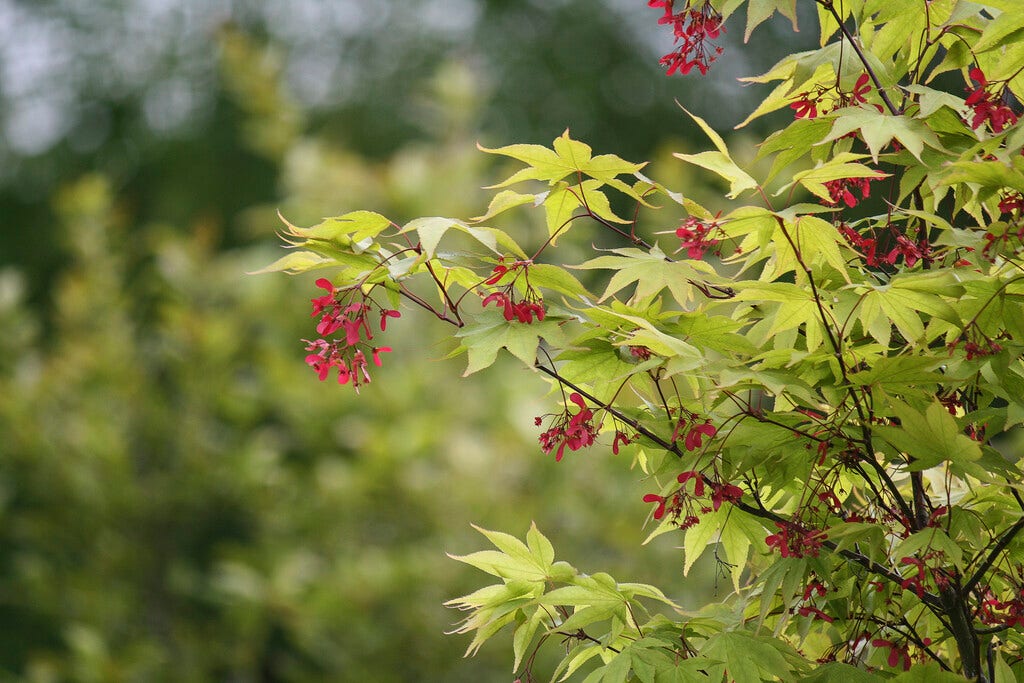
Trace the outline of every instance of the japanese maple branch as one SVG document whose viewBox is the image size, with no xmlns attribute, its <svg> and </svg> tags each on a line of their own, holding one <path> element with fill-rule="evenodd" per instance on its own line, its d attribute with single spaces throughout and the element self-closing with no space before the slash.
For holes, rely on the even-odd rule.
<svg viewBox="0 0 1024 683">
<path fill-rule="evenodd" d="M 438 311 L 429 303 L 407 289 L 404 285 L 400 285 L 399 294 L 418 306 L 431 313 L 440 320 L 447 322 L 459 328 L 463 327 L 464 323 L 458 319 L 452 318 L 445 313 Z"/>
<path fill-rule="evenodd" d="M 877 499 L 880 506 L 890 514 L 896 517 L 895 510 L 885 503 L 883 498 L 882 493 L 868 475 L 859 462 L 853 464 L 855 470 L 867 484 Z"/>
<path fill-rule="evenodd" d="M 604 403 L 583 389 L 563 377 L 554 369 L 537 362 L 535 368 L 555 379 L 562 385 L 568 387 L 589 401 L 607 411 L 626 424 L 664 449 L 682 458 L 684 454 L 677 445 L 666 440 L 645 427 L 636 420 L 625 415 L 613 406 Z"/>
<path fill-rule="evenodd" d="M 808 280 L 818 313 L 838 363 L 843 380 L 848 384 L 848 370 L 844 361 L 842 347 L 832 327 L 835 321 L 830 320 L 821 302 L 821 298 L 810 268 L 806 263 L 798 246 L 785 226 L 785 222 L 781 216 L 776 217 L 779 228 L 793 251 L 798 264 L 803 270 Z M 865 459 L 878 474 L 890 492 L 899 508 L 908 520 L 914 520 L 914 513 L 882 466 L 874 459 L 869 417 L 859 397 L 852 386 L 847 390 L 857 411 L 866 453 Z"/>
<path fill-rule="evenodd" d="M 899 586 L 903 583 L 903 577 L 898 573 L 857 552 L 847 549 L 840 550 L 835 542 L 825 539 L 821 539 L 822 546 L 854 562 L 870 572 L 883 577 Z M 792 524 L 787 519 L 761 506 L 755 506 L 740 501 L 733 503 L 741 510 L 760 518 L 783 524 Z M 930 607 L 937 608 L 941 606 L 939 597 L 929 592 L 924 592 L 921 601 Z"/>
<path fill-rule="evenodd" d="M 867 425 L 862 422 L 861 426 L 868 444 L 867 451 L 864 459 L 875 471 L 883 482 L 902 513 L 911 524 L 915 523 L 914 513 L 909 505 L 900 493 L 898 488 L 895 483 L 886 471 L 883 465 L 878 463 L 873 453 L 873 447 L 870 446 L 871 443 L 870 430 Z"/>
<path fill-rule="evenodd" d="M 583 628 L 579 628 L 576 632 L 570 633 L 563 631 L 553 631 L 553 633 L 564 636 L 568 638 L 573 638 L 590 641 L 600 645 L 604 645 L 601 641 L 588 634 Z M 557 606 L 556 609 L 563 619 L 563 623 L 570 618 L 567 609 L 563 606 Z M 620 650 L 610 646 L 605 646 L 610 650 L 619 654 Z"/>
<path fill-rule="evenodd" d="M 1022 518 L 1005 531 L 988 555 L 965 585 L 963 591 L 967 593 L 971 592 L 980 581 L 1013 539 L 1024 527 L 1024 518 Z"/>
<path fill-rule="evenodd" d="M 1010 492 L 1018 504 L 1021 509 L 1024 510 L 1024 500 L 1021 496 L 1012 486 L 1012 482 L 1007 478 L 1007 483 L 1011 485 Z"/>
<path fill-rule="evenodd" d="M 536 362 L 536 368 L 579 394 L 584 398 L 601 407 L 628 425 L 666 450 L 680 457 L 684 455 L 675 444 L 669 442 L 652 432 L 637 421 L 623 414 L 612 406 L 605 404 L 591 394 L 560 375 L 553 369 Z M 835 543 L 824 539 L 821 545 L 855 562 L 866 569 L 899 585 L 903 580 L 902 576 L 865 556 L 847 549 L 839 550 Z M 736 502 L 739 508 L 758 517 L 785 524 L 790 523 L 785 518 L 763 507 L 756 507 L 740 502 Z M 933 608 L 940 608 L 941 604 L 937 596 L 926 592 L 920 600 Z"/>
<path fill-rule="evenodd" d="M 903 635 L 914 643 L 918 648 L 924 652 L 940 666 L 944 671 L 953 671 L 923 640 L 911 623 L 907 620 L 906 616 L 901 616 L 901 622 L 907 630 Z"/>
<path fill-rule="evenodd" d="M 748 402 L 744 402 L 733 392 L 723 389 L 722 393 L 732 400 L 735 405 L 739 408 L 743 415 L 750 417 L 761 423 L 774 425 L 792 433 L 794 432 L 810 440 L 820 443 L 829 440 L 828 437 L 821 437 L 795 426 L 790 426 L 767 417 L 759 410 L 755 410 Z"/>
<path fill-rule="evenodd" d="M 447 287 L 440 280 L 431 265 L 429 261 L 425 261 L 425 266 L 431 277 L 437 285 L 441 292 L 448 309 L 452 311 L 458 321 L 460 326 L 462 325 L 462 320 L 457 306 L 450 298 Z"/>
<path fill-rule="evenodd" d="M 902 585 L 903 579 L 901 575 L 872 560 L 866 556 L 851 550 L 845 549 L 839 550 L 836 543 L 826 539 L 821 541 L 821 545 L 844 557 L 853 561 L 874 574 L 881 576 L 898 585 Z M 734 504 L 741 509 L 757 516 L 785 524 L 789 523 L 783 517 L 763 508 L 754 507 L 744 503 L 739 502 Z M 939 597 L 926 591 L 921 599 L 924 603 L 934 607 L 939 605 Z"/>
<path fill-rule="evenodd" d="M 790 246 L 799 265 L 803 270 L 808 280 L 818 313 L 840 367 L 844 381 L 847 381 L 847 370 L 845 362 L 842 356 L 842 348 L 831 325 L 836 321 L 831 321 L 825 311 L 810 267 L 805 263 L 801 251 L 786 228 L 784 219 L 776 214 L 776 221 L 780 230 Z"/>
</svg>

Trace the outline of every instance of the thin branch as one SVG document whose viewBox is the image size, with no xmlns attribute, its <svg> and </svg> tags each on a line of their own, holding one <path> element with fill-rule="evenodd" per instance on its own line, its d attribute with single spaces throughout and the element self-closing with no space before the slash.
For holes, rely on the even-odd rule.
<svg viewBox="0 0 1024 683">
<path fill-rule="evenodd" d="M 445 284 L 441 282 L 430 263 L 428 259 L 425 263 L 426 268 L 430 275 L 441 291 L 444 300 L 448 308 L 455 316 L 460 323 L 462 322 L 461 316 L 457 306 L 451 299 L 449 293 Z"/>
<path fill-rule="evenodd" d="M 988 555 L 965 585 L 963 590 L 965 594 L 971 592 L 984 576 L 996 561 L 1001 553 L 1024 527 L 1024 518 L 1021 518 L 1002 534 L 999 540 L 991 550 Z"/>
<path fill-rule="evenodd" d="M 438 319 L 451 324 L 458 328 L 464 327 L 464 323 L 461 320 L 449 317 L 447 314 L 438 311 L 431 305 L 417 295 L 408 290 L 404 285 L 400 285 L 399 294 L 409 300 L 413 303 L 436 316 Z"/>
<path fill-rule="evenodd" d="M 584 398 L 598 405 L 664 449 L 680 457 L 684 455 L 677 445 L 669 442 L 645 427 L 636 420 L 628 417 L 612 406 L 607 405 L 580 387 L 562 377 L 557 371 L 537 362 L 536 368 L 579 394 Z M 899 573 L 889 569 L 861 554 L 847 549 L 839 550 L 834 542 L 823 540 L 822 545 L 857 563 L 869 571 L 886 578 L 897 585 L 902 584 L 903 578 Z M 736 504 L 742 509 L 761 518 L 788 524 L 788 520 L 781 516 L 762 507 L 758 508 L 740 502 Z M 920 599 L 931 608 L 940 608 L 939 597 L 927 592 Z M 899 501 L 905 503 L 900 497 Z"/>
<path fill-rule="evenodd" d="M 926 645 L 913 626 L 904 615 L 901 618 L 901 623 L 908 629 L 909 633 L 903 633 L 909 639 L 920 649 L 935 661 L 944 671 L 953 671 L 928 645 Z"/>
<path fill-rule="evenodd" d="M 865 55 L 840 16 L 834 6 L 833 0 L 817 0 L 818 3 L 824 7 L 832 14 L 845 38 L 853 48 L 857 54 L 859 59 L 875 85 L 878 92 L 890 114 L 897 116 L 901 113 L 888 96 L 874 70 L 870 65 Z"/>
<path fill-rule="evenodd" d="M 568 387 L 586 399 L 599 406 L 662 448 L 681 458 L 685 455 L 677 445 L 666 440 L 653 432 L 634 419 L 627 416 L 613 406 L 604 403 L 585 390 L 559 375 L 555 369 L 536 363 L 535 368 L 553 378 L 561 384 Z"/>
<path fill-rule="evenodd" d="M 875 458 L 871 451 L 864 460 L 872 467 L 882 480 L 901 512 L 907 519 L 909 524 L 914 524 L 914 515 L 909 505 L 900 493 L 894 482 L 885 469 Z M 862 429 L 866 432 L 870 432 L 865 425 L 862 425 Z"/>
<path fill-rule="evenodd" d="M 591 636 L 581 629 L 574 633 L 569 633 L 562 631 L 555 631 L 557 635 L 565 636 L 566 638 L 590 641 L 602 646 L 608 650 L 618 654 L 622 651 L 612 646 L 605 645 L 602 641 Z"/>
<path fill-rule="evenodd" d="M 898 586 L 902 584 L 903 578 L 899 573 L 880 564 L 866 556 L 848 549 L 839 550 L 836 543 L 825 539 L 820 539 L 821 545 L 854 562 L 870 572 L 887 579 Z M 742 510 L 758 517 L 783 524 L 792 524 L 789 520 L 763 507 L 755 507 L 740 501 L 733 504 Z M 940 597 L 925 591 L 920 600 L 931 608 L 941 608 Z"/>
<path fill-rule="evenodd" d="M 844 361 L 841 339 L 836 337 L 830 319 L 825 310 L 810 268 L 805 262 L 798 246 L 786 228 L 784 219 L 780 216 L 775 216 L 778 226 L 794 253 L 795 258 L 807 277 L 820 318 L 836 357 L 844 382 L 848 382 L 848 370 Z M 879 475 L 893 496 L 897 505 L 912 524 L 914 519 L 913 512 L 881 465 L 875 460 L 869 417 L 854 390 L 851 386 L 848 392 L 857 411 L 865 447 L 865 460 L 869 462 Z"/>
<path fill-rule="evenodd" d="M 1015 488 L 1014 489 L 1011 484 L 1010 492 L 1018 504 L 1021 509 L 1024 510 L 1024 500 Z M 1008 478 L 1006 483 L 1010 484 L 1011 483 Z"/>
<path fill-rule="evenodd" d="M 832 325 L 835 321 L 831 321 L 825 311 L 811 269 L 805 262 L 800 249 L 785 226 L 785 221 L 781 216 L 775 215 L 776 221 L 780 230 L 789 244 L 799 265 L 803 269 L 811 289 L 812 296 L 816 305 L 820 318 L 840 367 L 841 373 L 845 382 L 847 375 L 847 370 L 842 355 L 842 347 L 834 332 Z"/>
</svg>

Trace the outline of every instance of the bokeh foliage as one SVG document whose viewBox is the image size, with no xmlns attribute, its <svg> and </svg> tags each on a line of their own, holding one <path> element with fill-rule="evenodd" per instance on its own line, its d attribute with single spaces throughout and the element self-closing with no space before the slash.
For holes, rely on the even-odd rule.
<svg viewBox="0 0 1024 683">
<path fill-rule="evenodd" d="M 673 101 L 686 98 L 697 112 L 728 125 L 736 123 L 757 93 L 737 87 L 733 78 L 760 72 L 797 43 L 786 22 L 754 36 L 741 57 L 721 66 L 719 79 L 665 79 L 656 60 L 671 44 L 671 33 L 655 24 L 656 13 L 635 0 L 573 0 L 518 2 L 503 0 L 281 0 L 184 0 L 168 3 L 7 0 L 0 2 L 0 216 L 0 264 L 28 269 L 30 300 L 47 304 L 46 279 L 60 270 L 69 252 L 54 248 L 56 220 L 48 199 L 65 181 L 94 170 L 109 176 L 121 205 L 140 223 L 165 222 L 181 227 L 201 216 L 218 227 L 218 245 L 236 246 L 266 237 L 247 229 L 247 209 L 265 201 L 279 206 L 291 196 L 279 173 L 308 149 L 288 146 L 296 134 L 311 131 L 330 146 L 331 153 L 378 161 L 448 137 L 455 125 L 490 147 L 516 140 L 545 144 L 567 127 L 598 149 L 614 149 L 626 158 L 647 159 L 667 137 L 700 137 Z M 454 64 L 472 77 L 471 97 L 457 116 L 437 103 L 434 79 Z M 363 206 L 376 194 L 375 183 L 357 189 Z M 331 178 L 322 183 L 340 193 L 347 178 Z M 467 92 L 447 77 L 455 101 Z M 330 213 L 343 209 L 346 197 L 336 197 Z M 725 39 L 739 44 L 739 32 Z"/>
<path fill-rule="evenodd" d="M 628 479 L 628 461 L 599 461 L 571 472 L 542 457 L 531 435 L 532 415 L 542 409 L 530 392 L 531 378 L 510 365 L 497 380 L 454 382 L 462 364 L 443 360 L 421 332 L 428 322 L 409 315 L 388 329 L 403 363 L 382 370 L 358 398 L 333 383 L 320 384 L 302 363 L 300 337 L 309 333 L 308 280 L 241 276 L 269 256 L 258 249 L 217 253 L 200 227 L 187 237 L 158 225 L 140 231 L 120 222 L 109 186 L 101 177 L 87 177 L 63 192 L 58 200 L 73 261 L 51 285 L 56 303 L 52 319 L 44 320 L 18 300 L 19 276 L 7 271 L 3 278 L 4 367 L 0 380 L 0 488 L 2 495 L 0 623 L 0 669 L 7 680 L 376 680 L 476 680 L 508 670 L 498 649 L 465 663 L 459 658 L 466 643 L 442 635 L 455 619 L 440 603 L 468 587 L 469 572 L 454 571 L 444 552 L 462 552 L 472 541 L 468 521 L 525 529 L 531 519 L 561 533 L 580 557 L 670 581 L 679 574 L 678 557 L 666 546 L 644 558 L 654 566 L 638 567 L 633 550 L 642 530 L 620 520 L 638 519 L 640 487 Z"/>
</svg>

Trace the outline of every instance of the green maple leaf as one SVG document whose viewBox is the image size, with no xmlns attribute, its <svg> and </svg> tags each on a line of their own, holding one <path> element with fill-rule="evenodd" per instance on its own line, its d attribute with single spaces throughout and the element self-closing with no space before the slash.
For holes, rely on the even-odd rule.
<svg viewBox="0 0 1024 683">
<path fill-rule="evenodd" d="M 549 319 L 528 324 L 515 321 L 507 321 L 499 315 L 483 315 L 459 331 L 456 336 L 461 339 L 460 351 L 465 350 L 468 354 L 468 365 L 463 376 L 472 374 L 493 364 L 502 347 L 531 367 L 535 364 L 537 351 L 541 337 L 558 346 L 564 343 L 564 338 L 560 325 L 560 321 Z"/>
<path fill-rule="evenodd" d="M 785 680 L 794 680 L 795 668 L 794 664 L 802 659 L 796 651 L 783 641 L 763 636 L 757 636 L 741 631 L 728 631 L 714 634 L 701 649 L 701 655 L 724 662 L 731 679 L 753 683 L 758 681 Z"/>
<path fill-rule="evenodd" d="M 872 159 L 877 163 L 879 152 L 895 138 L 916 158 L 923 163 L 921 154 L 925 145 L 940 151 L 947 152 L 933 131 L 922 121 L 906 116 L 893 116 L 868 107 L 844 107 L 835 113 L 835 122 L 831 132 L 824 141 L 836 140 L 857 130 L 871 152 Z"/>
<path fill-rule="evenodd" d="M 494 148 L 478 147 L 481 151 L 510 157 L 529 165 L 491 188 L 503 187 L 527 180 L 541 180 L 553 184 L 571 174 L 584 174 L 628 192 L 629 187 L 619 181 L 615 181 L 615 177 L 622 174 L 634 174 L 640 171 L 647 163 L 631 163 L 613 155 L 600 155 L 593 158 L 591 148 L 584 143 L 570 138 L 568 128 L 564 133 L 553 141 L 553 149 L 534 144 L 517 144 Z"/>
<path fill-rule="evenodd" d="M 636 284 L 635 297 L 640 298 L 652 297 L 667 288 L 680 303 L 693 300 L 695 288 L 690 280 L 701 281 L 713 284 L 724 282 L 709 264 L 694 260 L 678 261 L 667 260 L 663 252 L 656 246 L 649 252 L 634 248 L 627 248 L 610 250 L 613 255 L 601 256 L 574 267 L 581 269 L 607 269 L 616 270 L 600 299 L 604 300 L 631 284 Z"/>
<path fill-rule="evenodd" d="M 922 470 L 946 462 L 963 464 L 980 459 L 982 454 L 980 444 L 965 435 L 953 416 L 937 401 L 932 402 L 923 413 L 910 405 L 892 399 L 891 408 L 900 421 L 900 426 L 876 425 L 875 430 L 884 439 L 911 458 L 909 470 Z"/>
<path fill-rule="evenodd" d="M 335 260 L 323 257 L 310 251 L 297 251 L 288 254 L 280 258 L 273 263 L 261 269 L 248 273 L 252 274 L 261 274 L 275 272 L 285 272 L 291 274 L 296 274 L 315 269 L 329 267 L 338 265 Z"/>
<path fill-rule="evenodd" d="M 769 18 L 777 11 L 781 13 L 790 20 L 794 31 L 798 31 L 798 24 L 795 5 L 797 0 L 750 0 L 747 12 L 747 23 L 744 35 L 744 42 L 748 41 L 754 29 Z"/>
</svg>

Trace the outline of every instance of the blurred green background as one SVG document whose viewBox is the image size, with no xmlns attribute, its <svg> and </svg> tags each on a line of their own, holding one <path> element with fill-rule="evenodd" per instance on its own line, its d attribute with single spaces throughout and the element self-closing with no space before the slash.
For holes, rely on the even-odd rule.
<svg viewBox="0 0 1024 683">
<path fill-rule="evenodd" d="M 298 225 L 359 208 L 378 210 L 399 223 L 420 215 L 472 216 L 481 213 L 498 170 L 474 146 L 550 141 L 566 127 L 596 149 L 634 160 L 659 159 L 659 176 L 695 196 L 714 196 L 667 153 L 705 146 L 672 100 L 677 98 L 725 129 L 739 121 L 755 94 L 736 88 L 734 76 L 762 72 L 793 42 L 787 25 L 769 26 L 757 43 L 740 49 L 738 26 L 711 78 L 665 79 L 656 62 L 672 41 L 641 0 L 147 0 L 0 0 L 0 681 L 510 681 L 512 651 L 491 643 L 473 660 L 460 659 L 469 638 L 443 635 L 459 617 L 441 603 L 481 586 L 487 577 L 444 556 L 484 546 L 469 522 L 522 535 L 534 519 L 566 560 L 585 570 L 658 584 L 686 605 L 705 601 L 716 590 L 709 566 L 684 581 L 671 537 L 642 548 L 645 485 L 625 460 L 597 447 L 556 464 L 538 449 L 532 416 L 547 412 L 543 381 L 513 361 L 462 380 L 463 359 L 445 360 L 444 328 L 410 311 L 387 329 L 394 351 L 359 397 L 332 382 L 320 383 L 303 361 L 313 277 L 246 276 L 278 256 L 277 209 Z"/>
</svg>

